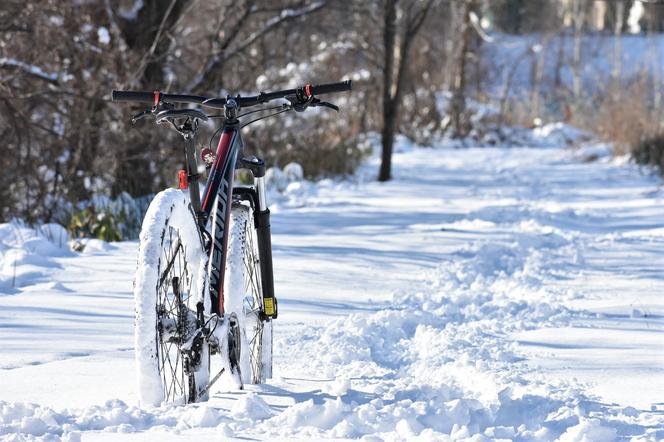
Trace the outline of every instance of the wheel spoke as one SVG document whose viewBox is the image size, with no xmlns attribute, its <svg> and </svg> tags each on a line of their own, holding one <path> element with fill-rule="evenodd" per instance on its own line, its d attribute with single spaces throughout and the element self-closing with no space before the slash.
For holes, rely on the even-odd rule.
<svg viewBox="0 0 664 442">
<path fill-rule="evenodd" d="M 158 363 L 164 389 L 164 399 L 169 402 L 183 398 L 186 403 L 190 398 L 190 386 L 189 377 L 194 375 L 185 372 L 185 360 L 182 345 L 190 338 L 189 334 L 190 326 L 186 324 L 190 317 L 189 308 L 191 276 L 188 272 L 186 258 L 186 248 L 182 242 L 177 230 L 168 226 L 166 234 L 162 238 L 162 254 L 159 267 L 164 269 L 160 274 L 158 289 L 157 314 Z M 175 294 L 174 289 L 178 291 L 179 297 Z M 184 314 L 181 309 L 187 310 Z M 168 332 L 163 328 L 168 327 Z"/>
</svg>

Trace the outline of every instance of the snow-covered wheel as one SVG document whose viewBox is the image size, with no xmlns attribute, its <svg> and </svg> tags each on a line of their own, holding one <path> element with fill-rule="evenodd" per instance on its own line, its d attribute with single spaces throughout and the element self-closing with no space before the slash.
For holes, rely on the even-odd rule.
<svg viewBox="0 0 664 442">
<path fill-rule="evenodd" d="M 272 321 L 263 315 L 263 303 L 260 266 L 256 229 L 254 223 L 253 209 L 245 202 L 235 202 L 232 207 L 227 259 L 225 287 L 224 293 L 228 294 L 224 301 L 225 312 L 237 314 L 241 333 L 240 369 L 243 383 L 260 384 L 272 377 Z"/>
<path fill-rule="evenodd" d="M 134 285 L 134 292 L 136 311 L 135 342 L 140 402 L 145 405 L 157 405 L 163 402 L 187 403 L 199 400 L 201 390 L 207 386 L 209 378 L 209 350 L 207 341 L 195 336 L 198 327 L 197 304 L 202 301 L 201 297 L 204 278 L 205 257 L 195 220 L 189 206 L 189 197 L 187 193 L 177 189 L 167 189 L 155 197 L 147 211 L 140 236 L 138 264 Z"/>
</svg>

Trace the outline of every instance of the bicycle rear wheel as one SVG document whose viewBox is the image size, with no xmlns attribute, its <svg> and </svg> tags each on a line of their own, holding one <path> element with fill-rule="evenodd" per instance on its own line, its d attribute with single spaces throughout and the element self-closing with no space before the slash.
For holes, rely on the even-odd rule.
<svg viewBox="0 0 664 442">
<path fill-rule="evenodd" d="M 206 340 L 196 334 L 200 327 L 200 317 L 197 307 L 203 293 L 205 258 L 194 217 L 189 208 L 189 198 L 186 192 L 170 189 L 157 194 L 147 211 L 140 236 L 139 255 L 134 290 L 136 309 L 135 338 L 140 404 L 158 405 L 163 402 L 184 403 L 194 402 L 200 399 L 200 391 L 207 386 L 209 378 L 209 349 Z"/>
<path fill-rule="evenodd" d="M 272 377 L 272 350 L 273 322 L 263 314 L 263 303 L 260 264 L 256 231 L 252 207 L 247 202 L 236 202 L 232 205 L 226 272 L 225 291 L 227 295 L 224 304 L 226 313 L 235 313 L 238 319 L 241 335 L 240 369 L 243 383 L 261 384 Z"/>
</svg>

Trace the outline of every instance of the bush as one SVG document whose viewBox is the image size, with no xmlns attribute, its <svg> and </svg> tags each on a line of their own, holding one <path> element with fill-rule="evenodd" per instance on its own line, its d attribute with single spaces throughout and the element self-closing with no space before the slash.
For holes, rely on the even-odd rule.
<svg viewBox="0 0 664 442">
<path fill-rule="evenodd" d="M 136 239 L 140 232 L 143 218 L 154 195 L 149 195 L 142 197 L 134 198 L 124 192 L 114 199 L 99 195 L 79 204 L 76 209 L 70 210 L 64 215 L 59 216 L 60 223 L 67 226 L 72 238 L 96 238 L 108 241 L 116 241 Z"/>
<path fill-rule="evenodd" d="M 654 113 L 652 94 L 647 78 L 637 76 L 627 83 L 614 84 L 607 87 L 605 91 L 600 95 L 592 97 L 585 97 L 570 105 L 569 122 L 573 125 L 597 134 L 600 138 L 614 144 L 614 153 L 618 155 L 630 154 L 634 151 L 633 147 L 638 145 L 643 138 L 658 133 L 659 119 L 656 111 Z"/>
<path fill-rule="evenodd" d="M 97 238 L 106 241 L 118 241 L 122 239 L 122 235 L 118 226 L 124 214 L 123 212 L 116 216 L 108 209 L 98 211 L 92 204 L 86 208 L 73 214 L 69 223 L 68 230 L 73 238 Z"/>
<path fill-rule="evenodd" d="M 641 164 L 653 165 L 658 168 L 660 173 L 664 176 L 664 133 L 659 133 L 659 134 L 651 137 L 645 138 L 641 140 L 632 147 L 632 154 L 636 161 Z"/>
</svg>

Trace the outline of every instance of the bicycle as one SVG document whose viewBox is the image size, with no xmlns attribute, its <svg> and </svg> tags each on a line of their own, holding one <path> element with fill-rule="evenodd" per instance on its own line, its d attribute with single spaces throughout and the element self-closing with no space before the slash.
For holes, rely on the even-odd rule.
<svg viewBox="0 0 664 442">
<path fill-rule="evenodd" d="M 312 85 L 249 96 L 214 98 L 192 95 L 134 91 L 112 91 L 112 101 L 152 103 L 152 107 L 133 116 L 133 122 L 150 117 L 178 132 L 184 139 L 184 168 L 178 172 L 179 189 L 168 189 L 157 194 L 148 208 L 141 230 L 134 293 L 136 314 L 135 341 L 140 403 L 156 405 L 165 402 L 188 403 L 206 400 L 214 383 L 224 374 L 242 390 L 245 383 L 263 383 L 272 376 L 272 347 L 273 321 L 278 317 L 278 306 L 274 291 L 269 208 L 266 199 L 265 162 L 255 155 L 244 157 L 241 129 L 254 122 L 289 111 L 301 112 L 310 107 L 321 106 L 338 111 L 338 106 L 317 99 L 319 95 L 351 90 L 351 81 L 319 85 Z M 210 141 L 221 131 L 216 153 L 206 148 L 200 153 L 209 175 L 202 196 L 199 189 L 199 173 L 195 142 L 199 122 L 221 118 L 222 124 Z M 254 184 L 249 187 L 234 184 L 235 169 L 247 169 L 253 174 Z M 224 111 L 219 115 L 209 115 L 197 108 L 176 108 L 175 103 L 193 104 Z M 262 105 L 277 99 L 287 99 L 280 106 L 255 109 L 241 113 L 242 109 Z M 210 378 L 212 358 L 216 354 L 220 354 L 220 369 Z M 268 111 L 276 111 L 244 123 L 240 120 L 249 115 Z"/>
</svg>

